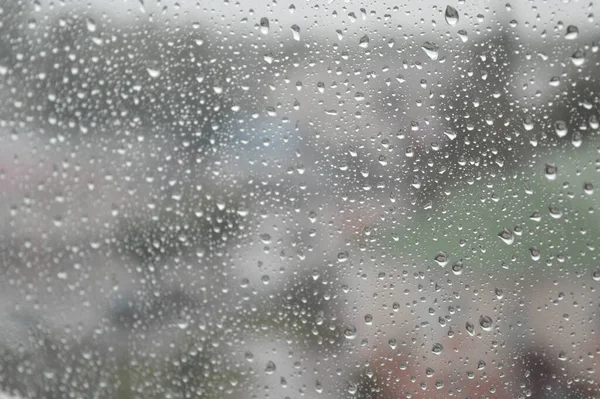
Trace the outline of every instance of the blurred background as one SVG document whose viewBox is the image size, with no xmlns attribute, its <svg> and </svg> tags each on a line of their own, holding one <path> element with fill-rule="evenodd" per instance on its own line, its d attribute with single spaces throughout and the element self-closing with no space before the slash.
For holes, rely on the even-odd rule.
<svg viewBox="0 0 600 399">
<path fill-rule="evenodd" d="M 600 168 L 600 70 L 598 4 L 580 1 L 361 2 L 346 0 L 261 2 L 141 0 L 0 0 L 0 319 L 0 389 L 7 398 L 449 398 L 599 398 L 600 298 L 598 175 Z"/>
</svg>

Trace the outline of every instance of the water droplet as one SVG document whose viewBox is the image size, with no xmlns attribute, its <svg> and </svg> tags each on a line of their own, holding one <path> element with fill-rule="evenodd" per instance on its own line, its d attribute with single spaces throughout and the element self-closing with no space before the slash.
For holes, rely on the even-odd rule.
<svg viewBox="0 0 600 399">
<path fill-rule="evenodd" d="M 291 28 L 293 35 L 294 40 L 299 41 L 300 39 L 300 27 L 297 25 L 295 24 L 291 26 Z"/>
<path fill-rule="evenodd" d="M 159 77 L 161 73 L 160 70 L 157 69 L 147 68 L 147 72 L 151 78 L 157 78 Z"/>
<path fill-rule="evenodd" d="M 526 131 L 529 131 L 533 129 L 534 128 L 534 124 L 533 120 L 530 116 L 526 116 L 523 120 L 523 125 Z"/>
<path fill-rule="evenodd" d="M 455 132 L 451 131 L 444 131 L 444 133 L 451 141 L 455 139 L 457 136 Z"/>
<path fill-rule="evenodd" d="M 353 382 L 349 382 L 347 386 L 347 390 L 349 394 L 354 395 L 356 394 L 358 390 L 358 385 Z"/>
<path fill-rule="evenodd" d="M 443 348 L 442 344 L 438 343 L 435 343 L 432 348 L 432 352 L 437 355 L 439 355 L 443 352 Z"/>
<path fill-rule="evenodd" d="M 359 43 L 359 47 L 364 48 L 368 48 L 369 44 L 369 39 L 367 35 L 364 35 L 364 36 L 360 38 Z"/>
<path fill-rule="evenodd" d="M 446 252 L 440 251 L 435 255 L 434 259 L 439 265 L 443 267 L 446 266 L 449 260 L 449 258 Z"/>
<path fill-rule="evenodd" d="M 592 272 L 592 276 L 594 281 L 600 281 L 600 269 L 598 269 Z"/>
<path fill-rule="evenodd" d="M 462 30 L 457 31 L 457 33 L 462 42 L 465 43 L 468 41 L 468 34 L 466 30 L 460 29 Z M 484 76 L 486 76 L 485 74 Z"/>
<path fill-rule="evenodd" d="M 263 35 L 267 35 L 269 33 L 270 27 L 269 19 L 265 17 L 262 17 L 260 21 L 260 30 Z"/>
<path fill-rule="evenodd" d="M 273 374 L 276 370 L 276 366 L 274 362 L 269 360 L 265 368 L 265 373 L 269 375 Z"/>
<path fill-rule="evenodd" d="M 431 42 L 427 41 L 428 42 L 425 42 L 423 46 L 421 46 L 422 49 L 427 55 L 431 60 L 437 60 L 439 55 L 438 50 L 438 46 Z"/>
<path fill-rule="evenodd" d="M 560 120 L 559 120 L 554 123 L 555 131 L 558 137 L 561 138 L 567 135 L 568 131 L 567 125 L 564 121 Z"/>
<path fill-rule="evenodd" d="M 373 320 L 373 316 L 370 314 L 366 314 L 364 317 L 365 322 L 367 325 L 371 325 Z"/>
<path fill-rule="evenodd" d="M 579 35 L 579 31 L 577 27 L 573 25 L 569 25 L 566 30 L 565 37 L 565 39 L 569 40 L 573 40 L 577 39 L 578 35 Z"/>
<path fill-rule="evenodd" d="M 558 359 L 562 361 L 566 361 L 567 360 L 567 356 L 565 352 L 564 351 L 560 351 L 558 354 Z"/>
<path fill-rule="evenodd" d="M 189 325 L 189 324 L 188 320 L 184 319 L 183 320 L 179 320 L 177 323 L 178 328 L 184 330 L 185 328 L 186 330 Z"/>
<path fill-rule="evenodd" d="M 455 275 L 461 275 L 463 271 L 463 262 L 461 261 L 457 261 L 453 263 L 451 267 L 452 271 Z"/>
<path fill-rule="evenodd" d="M 503 290 L 499 288 L 495 288 L 495 294 L 498 299 L 502 299 L 503 297 Z"/>
<path fill-rule="evenodd" d="M 502 239 L 502 240 L 505 244 L 509 245 L 513 244 L 514 240 L 514 236 L 512 232 L 509 229 L 505 228 L 497 235 Z"/>
<path fill-rule="evenodd" d="M 473 336 L 474 334 L 474 325 L 471 323 L 467 321 L 465 325 L 465 328 L 469 335 Z"/>
<path fill-rule="evenodd" d="M 581 132 L 579 131 L 577 131 L 573 133 L 572 140 L 572 145 L 577 148 L 579 148 L 581 145 L 583 140 L 583 136 Z"/>
<path fill-rule="evenodd" d="M 541 255 L 539 249 L 538 249 L 534 247 L 529 248 L 529 249 L 532 260 L 537 261 L 540 259 Z"/>
<path fill-rule="evenodd" d="M 551 217 L 555 219 L 560 219 L 562 216 L 562 211 L 558 208 L 553 205 L 549 205 L 548 207 L 549 211 Z"/>
<path fill-rule="evenodd" d="M 549 84 L 550 86 L 557 87 L 560 85 L 560 81 L 561 81 L 559 76 L 554 76 L 550 78 Z"/>
<path fill-rule="evenodd" d="M 572 63 L 576 66 L 582 66 L 585 61 L 585 54 L 583 50 L 579 49 L 575 51 L 571 57 L 571 59 Z"/>
<path fill-rule="evenodd" d="M 453 26 L 457 24 L 459 20 L 459 14 L 457 10 L 453 7 L 448 5 L 446 8 L 445 13 L 445 19 L 448 25 Z"/>
<path fill-rule="evenodd" d="M 557 166 L 553 164 L 545 164 L 545 175 L 548 180 L 555 180 L 557 176 Z"/>
<path fill-rule="evenodd" d="M 269 234 L 265 233 L 260 235 L 260 238 L 263 244 L 269 244 L 271 241 L 271 236 Z"/>
<path fill-rule="evenodd" d="M 347 251 L 343 251 L 343 252 L 338 253 L 337 258 L 338 262 L 342 263 L 347 261 L 349 257 L 349 255 Z"/>
<path fill-rule="evenodd" d="M 481 315 L 479 319 L 479 324 L 481 328 L 485 331 L 491 331 L 493 326 L 493 322 L 491 317 L 485 315 Z"/>
<path fill-rule="evenodd" d="M 357 330 L 355 326 L 349 326 L 344 329 L 343 333 L 346 339 L 352 340 L 356 338 L 357 332 Z"/>
<path fill-rule="evenodd" d="M 316 380 L 315 385 L 315 391 L 318 393 L 322 393 L 323 391 L 323 387 L 322 383 L 318 380 Z"/>
<path fill-rule="evenodd" d="M 592 183 L 588 181 L 585 181 L 583 187 L 584 193 L 588 195 L 592 195 L 594 191 L 594 187 Z"/>
<path fill-rule="evenodd" d="M 86 26 L 89 32 L 94 32 L 97 30 L 97 26 L 95 20 L 91 18 L 87 18 L 86 21 Z"/>
</svg>

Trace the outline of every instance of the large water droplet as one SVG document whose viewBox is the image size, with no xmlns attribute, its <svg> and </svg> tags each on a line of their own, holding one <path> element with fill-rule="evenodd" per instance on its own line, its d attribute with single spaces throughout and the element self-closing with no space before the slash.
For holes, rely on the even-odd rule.
<svg viewBox="0 0 600 399">
<path fill-rule="evenodd" d="M 579 35 L 579 31 L 577 27 L 573 25 L 569 25 L 566 30 L 565 39 L 569 40 L 573 40 L 577 39 L 578 35 Z"/>
<path fill-rule="evenodd" d="M 422 49 L 427 55 L 431 60 L 437 60 L 439 55 L 438 50 L 438 46 L 432 42 L 426 41 L 423 46 L 421 46 Z"/>
<path fill-rule="evenodd" d="M 442 344 L 438 343 L 435 343 L 432 348 L 432 352 L 437 355 L 439 355 L 443 352 L 443 348 Z"/>
<path fill-rule="evenodd" d="M 349 255 L 347 251 L 343 251 L 343 252 L 338 253 L 337 258 L 338 262 L 342 263 L 347 261 L 349 257 Z"/>
<path fill-rule="evenodd" d="M 435 255 L 434 259 L 439 265 L 443 267 L 444 266 L 448 263 L 449 259 L 449 258 L 446 252 L 440 251 Z"/>
<path fill-rule="evenodd" d="M 299 41 L 300 39 L 300 27 L 297 25 L 295 24 L 291 26 L 291 28 L 293 35 L 294 40 Z"/>
<path fill-rule="evenodd" d="M 356 338 L 357 332 L 357 330 L 355 326 L 349 326 L 345 328 L 343 333 L 346 339 L 352 340 Z"/>
<path fill-rule="evenodd" d="M 485 331 L 491 331 L 493 326 L 493 322 L 491 317 L 485 315 L 481 315 L 479 319 L 479 324 L 481 328 Z"/>
<path fill-rule="evenodd" d="M 159 77 L 161 73 L 160 70 L 151 68 L 147 68 L 147 72 L 151 78 L 155 78 Z"/>
<path fill-rule="evenodd" d="M 364 36 L 360 38 L 359 43 L 359 47 L 364 48 L 368 48 L 369 44 L 369 39 L 367 35 L 364 35 Z"/>
<path fill-rule="evenodd" d="M 453 7 L 448 5 L 446 8 L 445 13 L 445 19 L 448 24 L 448 25 L 453 26 L 457 24 L 459 20 L 459 14 L 457 10 Z"/>
<path fill-rule="evenodd" d="M 466 331 L 472 336 L 474 335 L 474 325 L 472 323 L 468 322 L 466 322 L 465 327 Z"/>
<path fill-rule="evenodd" d="M 514 236 L 512 232 L 509 229 L 505 228 L 497 235 L 502 239 L 502 240 L 505 244 L 509 245 L 513 244 L 514 240 Z"/>
<path fill-rule="evenodd" d="M 585 61 L 585 54 L 583 50 L 578 49 L 578 50 L 575 51 L 571 57 L 571 59 L 572 63 L 576 66 L 582 66 Z"/>
<path fill-rule="evenodd" d="M 276 370 L 276 366 L 274 362 L 269 360 L 265 368 L 265 373 L 270 375 L 274 373 Z"/>
<path fill-rule="evenodd" d="M 267 35 L 269 33 L 270 27 L 269 19 L 265 17 L 262 17 L 260 21 L 260 30 L 263 35 Z"/>
<path fill-rule="evenodd" d="M 548 180 L 555 180 L 557 176 L 557 166 L 553 164 L 545 164 L 545 175 Z"/>
<path fill-rule="evenodd" d="M 453 263 L 451 267 L 452 271 L 455 275 L 461 275 L 463 271 L 463 262 L 461 261 L 457 261 Z"/>
<path fill-rule="evenodd" d="M 559 120 L 554 123 L 555 131 L 558 137 L 561 138 L 567 135 L 568 131 L 567 125 L 564 121 L 560 120 Z"/>
<path fill-rule="evenodd" d="M 540 250 L 534 247 L 529 248 L 529 249 L 532 260 L 537 261 L 540 259 L 541 255 Z"/>
</svg>

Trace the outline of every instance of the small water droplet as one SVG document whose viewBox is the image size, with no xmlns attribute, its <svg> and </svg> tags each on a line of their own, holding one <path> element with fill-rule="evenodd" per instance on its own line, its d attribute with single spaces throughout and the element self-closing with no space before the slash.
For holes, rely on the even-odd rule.
<svg viewBox="0 0 600 399">
<path fill-rule="evenodd" d="M 435 343 L 432 348 L 432 352 L 437 355 L 439 355 L 443 352 L 443 348 L 442 344 L 438 343 Z"/>
</svg>

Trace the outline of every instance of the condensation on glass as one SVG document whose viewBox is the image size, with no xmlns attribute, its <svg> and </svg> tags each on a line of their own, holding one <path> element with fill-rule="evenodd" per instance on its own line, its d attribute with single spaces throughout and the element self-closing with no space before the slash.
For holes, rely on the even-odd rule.
<svg viewBox="0 0 600 399">
<path fill-rule="evenodd" d="M 84 399 L 287 398 L 600 398 L 600 220 L 596 187 L 600 182 L 600 8 L 595 1 L 358 1 L 350 0 L 300 1 L 45 0 L 0 2 L 0 398 Z"/>
</svg>

